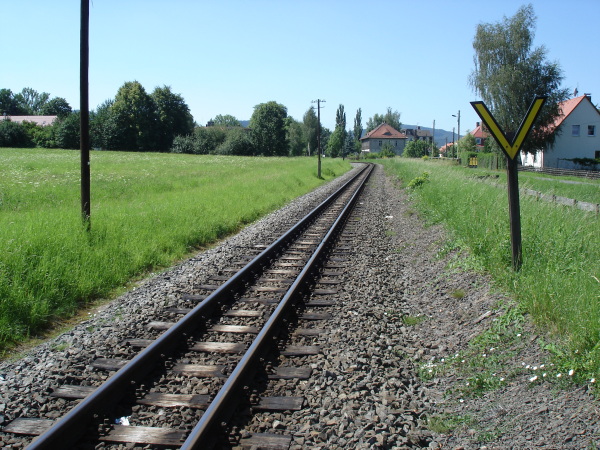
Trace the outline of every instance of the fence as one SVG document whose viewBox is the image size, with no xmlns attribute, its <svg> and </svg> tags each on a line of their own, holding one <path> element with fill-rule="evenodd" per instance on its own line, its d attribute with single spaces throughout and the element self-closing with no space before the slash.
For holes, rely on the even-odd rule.
<svg viewBox="0 0 600 450">
<path fill-rule="evenodd" d="M 532 172 L 543 173 L 551 175 L 568 176 L 573 176 L 594 179 L 600 179 L 600 171 L 578 170 L 561 169 L 545 168 L 536 168 L 529 166 L 519 166 L 519 171 L 527 171 Z"/>
<path fill-rule="evenodd" d="M 574 207 L 584 211 L 595 212 L 598 216 L 600 213 L 600 204 L 595 203 L 581 202 L 577 200 L 569 198 L 554 195 L 546 194 L 542 193 L 538 191 L 527 189 L 521 189 L 521 192 L 527 195 L 534 196 L 539 200 L 543 200 L 545 201 L 567 206 Z"/>
</svg>

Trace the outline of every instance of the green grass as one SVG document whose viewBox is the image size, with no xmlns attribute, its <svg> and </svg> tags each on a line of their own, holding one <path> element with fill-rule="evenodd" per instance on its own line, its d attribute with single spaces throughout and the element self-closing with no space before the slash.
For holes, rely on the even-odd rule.
<svg viewBox="0 0 600 450">
<path fill-rule="evenodd" d="M 525 188 L 552 195 L 575 199 L 581 202 L 600 203 L 600 179 L 589 179 L 570 176 L 568 177 L 554 177 L 543 173 L 525 172 L 519 172 L 519 184 L 520 188 Z M 478 170 L 469 169 L 472 176 L 482 180 L 491 180 L 504 188 L 506 185 L 506 171 L 500 171 Z"/>
<path fill-rule="evenodd" d="M 598 377 L 600 372 L 600 220 L 595 214 L 539 201 L 527 196 L 521 196 L 521 214 L 523 249 L 523 267 L 516 274 L 511 267 L 511 259 L 507 191 L 479 181 L 477 177 L 482 172 L 437 162 L 397 158 L 381 161 L 388 171 L 397 175 L 405 186 L 424 172 L 429 172 L 429 181 L 416 190 L 410 190 L 423 214 L 432 222 L 443 222 L 451 232 L 452 242 L 450 246 L 467 249 L 475 267 L 479 266 L 490 273 L 499 285 L 516 299 L 542 328 L 549 331 L 559 343 L 556 352 L 563 355 L 571 367 L 575 367 L 582 378 Z M 597 187 L 582 185 L 584 189 Z"/>
<path fill-rule="evenodd" d="M 0 148 L 0 262 L 0 348 L 36 333 L 57 317 L 70 317 L 82 304 L 108 295 L 134 278 L 155 269 L 165 267 L 194 250 L 212 243 L 348 170 L 349 162 L 328 158 L 323 161 L 323 180 L 316 177 L 316 158 L 252 158 L 118 152 L 91 152 L 91 233 L 85 232 L 80 215 L 80 172 L 79 151 Z"/>
</svg>

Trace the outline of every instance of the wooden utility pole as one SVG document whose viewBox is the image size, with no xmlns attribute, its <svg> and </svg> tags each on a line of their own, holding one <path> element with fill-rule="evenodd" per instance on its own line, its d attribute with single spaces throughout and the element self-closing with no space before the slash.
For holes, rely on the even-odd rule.
<svg viewBox="0 0 600 450">
<path fill-rule="evenodd" d="M 435 120 L 433 120 L 432 138 L 431 147 L 431 155 L 432 159 L 434 157 L 435 139 Z"/>
<path fill-rule="evenodd" d="M 312 101 L 312 103 L 317 103 L 318 115 L 317 133 L 318 153 L 318 178 L 321 178 L 321 133 L 320 114 L 321 102 L 325 103 L 325 100 L 319 99 Z"/>
<path fill-rule="evenodd" d="M 89 232 L 91 225 L 90 186 L 90 147 L 89 124 L 89 93 L 88 82 L 89 60 L 89 0 L 81 0 L 81 23 L 80 46 L 80 138 L 81 160 L 81 205 L 82 217 L 84 225 Z"/>
</svg>

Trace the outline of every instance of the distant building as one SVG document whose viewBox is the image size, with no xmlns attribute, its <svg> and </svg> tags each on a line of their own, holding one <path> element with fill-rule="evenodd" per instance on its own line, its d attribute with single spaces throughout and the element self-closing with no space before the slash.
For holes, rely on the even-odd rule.
<svg viewBox="0 0 600 450">
<path fill-rule="evenodd" d="M 451 143 L 446 143 L 445 145 L 441 146 L 439 150 L 440 156 L 445 156 L 449 153 L 453 153 L 453 149 L 454 143 L 450 142 Z"/>
<path fill-rule="evenodd" d="M 362 152 L 373 152 L 377 153 L 381 152 L 385 145 L 388 144 L 396 155 L 401 155 L 406 145 L 407 139 L 407 135 L 397 130 L 384 122 L 360 139 Z"/>
<path fill-rule="evenodd" d="M 539 151 L 534 155 L 521 152 L 521 160 L 523 165 L 545 168 L 577 169 L 582 167 L 571 160 L 576 158 L 589 159 L 600 158 L 600 111 L 591 103 L 591 94 L 584 95 L 566 100 L 559 105 L 561 114 L 550 127 L 553 132 L 558 133 L 553 145 Z"/>
<path fill-rule="evenodd" d="M 432 144 L 433 138 L 432 132 L 428 130 L 422 130 L 420 126 L 415 129 L 402 129 L 401 132 L 405 134 L 407 137 L 408 142 L 418 140 L 423 140 L 428 142 Z"/>
<path fill-rule="evenodd" d="M 47 126 L 51 125 L 56 121 L 58 116 L 10 116 L 2 116 L 6 119 L 16 123 L 31 122 L 37 125 L 42 126 Z"/>
<path fill-rule="evenodd" d="M 475 138 L 477 149 L 477 151 L 483 151 L 485 146 L 485 141 L 492 136 L 487 130 L 480 122 L 476 122 L 476 128 L 470 132 Z"/>
</svg>

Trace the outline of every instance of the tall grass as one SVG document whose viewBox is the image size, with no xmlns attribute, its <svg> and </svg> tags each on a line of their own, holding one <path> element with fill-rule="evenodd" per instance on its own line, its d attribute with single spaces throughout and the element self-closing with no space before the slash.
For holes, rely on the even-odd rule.
<svg viewBox="0 0 600 450">
<path fill-rule="evenodd" d="M 523 251 L 523 266 L 516 274 L 511 268 L 511 255 L 507 191 L 477 181 L 477 171 L 435 162 L 395 158 L 382 162 L 388 171 L 398 176 L 404 185 L 425 172 L 429 172 L 429 181 L 413 191 L 418 205 L 431 220 L 445 223 L 458 245 L 466 247 L 476 262 L 486 269 L 502 287 L 513 294 L 527 309 L 538 324 L 554 333 L 565 344 L 562 351 L 573 355 L 579 354 L 580 363 L 593 372 L 600 374 L 600 223 L 596 214 L 536 200 L 525 195 L 520 197 Z"/>
<path fill-rule="evenodd" d="M 0 311 L 0 347 L 37 332 L 55 317 L 70 316 L 85 301 L 108 295 L 113 290 L 146 271 L 167 266 L 192 251 L 217 240 L 348 170 L 351 166 L 345 161 L 329 159 L 323 161 L 322 179 L 317 179 L 315 158 L 255 158 L 112 152 L 93 152 L 91 160 L 91 233 L 83 230 L 80 213 L 79 153 L 71 151 L 28 149 L 0 149 Z"/>
</svg>

